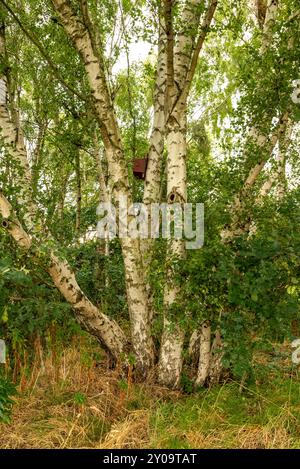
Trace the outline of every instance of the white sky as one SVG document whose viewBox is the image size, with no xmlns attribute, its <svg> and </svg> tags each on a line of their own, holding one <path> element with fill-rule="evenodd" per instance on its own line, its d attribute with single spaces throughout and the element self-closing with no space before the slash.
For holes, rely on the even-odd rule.
<svg viewBox="0 0 300 469">
<path fill-rule="evenodd" d="M 133 43 L 129 44 L 129 61 L 130 65 L 135 62 L 141 62 L 145 61 L 149 54 L 152 48 L 151 44 L 143 41 L 139 41 L 138 43 Z M 127 69 L 127 61 L 126 50 L 121 51 L 120 56 L 115 64 L 112 69 L 114 75 L 118 73 L 122 70 Z"/>
</svg>

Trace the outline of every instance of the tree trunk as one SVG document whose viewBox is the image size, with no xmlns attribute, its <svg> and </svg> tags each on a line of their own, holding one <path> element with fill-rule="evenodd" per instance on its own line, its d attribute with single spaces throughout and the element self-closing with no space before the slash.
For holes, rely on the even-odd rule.
<svg viewBox="0 0 300 469">
<path fill-rule="evenodd" d="M 5 98 L 0 105 L 0 128 L 3 141 L 16 166 L 16 178 L 20 188 L 18 201 L 24 213 L 23 217 L 30 235 L 22 226 L 8 201 L 1 192 L 0 197 L 0 212 L 3 218 L 2 224 L 16 241 L 20 247 L 28 249 L 32 246 L 31 234 L 35 239 L 34 248 L 39 244 L 40 228 L 36 230 L 36 223 L 42 228 L 43 224 L 38 218 L 38 211 L 32 197 L 32 179 L 21 129 L 14 126 L 10 119 L 6 103 L 7 92 Z M 119 326 L 94 306 L 81 290 L 76 281 L 75 277 L 66 260 L 60 259 L 53 249 L 46 249 L 48 255 L 47 266 L 49 261 L 48 271 L 54 283 L 74 309 L 77 319 L 90 332 L 98 338 L 105 348 L 115 360 L 120 359 L 121 354 L 126 351 L 127 341 L 125 336 Z M 42 235 L 47 241 L 51 241 L 51 245 L 56 245 L 49 232 L 43 231 Z M 6 76 L 0 78 L 5 91 L 6 88 Z"/>
<path fill-rule="evenodd" d="M 175 45 L 173 40 L 172 13 L 171 3 L 165 0 L 165 17 L 167 40 L 167 80 L 165 104 L 166 122 L 167 172 L 167 200 L 168 204 L 178 203 L 182 205 L 187 202 L 186 172 L 187 130 L 187 100 L 191 84 L 196 68 L 198 57 L 201 51 L 218 3 L 218 0 L 212 0 L 207 9 L 202 22 L 201 29 L 198 33 L 200 19 L 199 8 L 200 0 L 187 0 L 182 16 L 183 29 L 179 32 Z M 164 328 L 161 343 L 159 363 L 159 382 L 170 387 L 178 387 L 180 380 L 183 362 L 183 351 L 184 333 L 177 321 L 172 318 L 170 311 L 178 297 L 179 289 L 174 282 L 172 271 L 169 267 L 167 274 L 166 285 L 164 295 L 165 314 L 164 319 Z M 169 241 L 167 256 L 167 263 L 171 263 L 174 258 L 184 259 L 185 253 L 185 244 L 183 240 L 175 240 Z"/>
<path fill-rule="evenodd" d="M 60 258 L 52 249 L 46 251 L 45 266 L 55 285 L 66 299 L 72 306 L 78 320 L 85 329 L 97 338 L 105 349 L 115 361 L 120 360 L 122 354 L 125 354 L 128 350 L 128 346 L 126 338 L 124 334 L 118 325 L 104 314 L 95 306 L 90 301 L 84 294 L 78 285 L 74 274 L 66 261 Z M 0 213 L 3 219 L 1 224 L 10 234 L 21 248 L 28 250 L 33 246 L 33 250 L 41 251 L 37 245 L 33 245 L 31 237 L 26 233 L 13 210 L 10 204 L 3 194 L 0 194 Z"/>
<path fill-rule="evenodd" d="M 209 322 L 205 321 L 201 326 L 200 339 L 199 337 L 200 342 L 199 353 L 199 363 L 197 376 L 195 384 L 199 386 L 203 386 L 206 382 L 208 377 L 211 364 L 211 327 Z"/>
<path fill-rule="evenodd" d="M 81 205 L 82 201 L 81 184 L 81 178 L 80 157 L 80 151 L 78 145 L 75 149 L 75 163 L 76 185 L 76 215 L 75 230 L 78 236 L 80 230 L 81 218 Z"/>
<path fill-rule="evenodd" d="M 121 137 L 106 79 L 104 60 L 101 49 L 97 47 L 91 31 L 78 18 L 67 0 L 52 0 L 53 5 L 57 12 L 66 32 L 80 55 L 84 64 L 89 82 L 96 117 L 98 122 L 106 152 L 109 174 L 111 180 L 113 201 L 117 204 L 120 197 L 127 197 L 128 205 L 131 205 L 131 196 L 129 188 L 128 174 L 123 150 Z M 132 344 L 136 357 L 136 373 L 144 376 L 154 362 L 154 348 L 149 319 L 150 315 L 145 282 L 142 280 L 144 276 L 141 260 L 140 244 L 138 239 L 122 238 L 120 240 L 124 262 L 126 287 L 131 327 Z"/>
<path fill-rule="evenodd" d="M 179 385 L 183 361 L 182 353 L 184 334 L 177 322 L 172 319 L 169 312 L 178 295 L 179 289 L 174 283 L 172 269 L 169 268 L 164 295 L 165 314 L 164 323 L 164 329 L 161 344 L 159 366 L 159 381 L 163 384 L 172 387 L 176 387 Z M 167 163 L 167 175 L 168 179 L 167 184 L 167 200 L 170 205 L 175 203 L 184 204 L 186 201 L 186 109 L 185 105 L 170 118 L 167 133 L 167 152 L 168 156 Z M 167 256 L 167 262 L 171 262 L 175 258 L 182 259 L 185 255 L 185 245 L 183 240 L 178 240 L 174 239 L 169 242 Z"/>
</svg>

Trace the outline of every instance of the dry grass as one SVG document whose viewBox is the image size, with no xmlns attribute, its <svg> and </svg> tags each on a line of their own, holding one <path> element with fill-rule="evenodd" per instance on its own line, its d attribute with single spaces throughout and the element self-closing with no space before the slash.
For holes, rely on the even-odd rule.
<svg viewBox="0 0 300 469">
<path fill-rule="evenodd" d="M 134 386 L 128 381 L 120 379 L 118 370 L 113 371 L 108 369 L 104 361 L 99 364 L 93 363 L 82 363 L 81 351 L 74 346 L 63 351 L 59 361 L 50 354 L 43 362 L 43 373 L 38 359 L 34 364 L 28 377 L 22 369 L 18 396 L 15 400 L 10 425 L 0 424 L 0 448 L 6 449 L 29 448 L 104 448 L 113 447 L 127 448 L 148 446 L 149 430 L 150 400 L 154 397 L 156 403 L 168 392 L 160 387 L 146 386 Z M 135 405 L 141 406 L 141 399 L 145 400 L 147 409 L 134 410 Z"/>
<path fill-rule="evenodd" d="M 22 380 L 22 389 L 13 409 L 11 425 L 0 425 L 0 448 L 38 448 L 94 447 L 103 438 L 111 424 L 120 418 L 126 417 L 126 410 L 123 405 L 124 393 L 120 388 L 117 373 L 109 370 L 104 367 L 87 366 L 81 363 L 80 352 L 74 348 L 63 351 L 58 369 L 51 356 L 46 359 L 44 365 L 46 371 L 42 373 L 40 368 L 34 367 L 32 373 L 26 381 Z"/>
<path fill-rule="evenodd" d="M 98 448 L 104 449 L 115 448 L 129 449 L 132 448 L 147 448 L 149 444 L 149 437 L 150 433 L 149 422 L 150 414 L 149 410 L 140 410 L 131 413 L 126 419 L 113 425 L 111 430 L 106 436 L 103 443 Z"/>
<path fill-rule="evenodd" d="M 286 430 L 282 428 L 271 430 L 265 427 L 247 425 L 240 428 L 232 428 L 220 429 L 220 431 L 214 431 L 207 435 L 200 432 L 189 432 L 186 436 L 190 447 L 199 449 L 204 448 L 216 449 L 221 448 L 244 449 L 287 449 L 291 447 L 290 442 L 290 438 Z"/>
<path fill-rule="evenodd" d="M 82 349 L 72 346 L 60 355 L 59 360 L 50 353 L 44 360 L 43 366 L 37 359 L 29 374 L 23 369 L 19 395 L 16 400 L 10 425 L 0 424 L 0 448 L 167 448 L 300 448 L 300 428 L 298 424 L 300 412 L 299 395 L 293 395 L 289 383 L 273 397 L 272 393 L 261 395 L 259 385 L 252 395 L 240 396 L 238 382 L 192 396 L 188 396 L 149 384 L 143 385 L 133 385 L 130 380 L 120 380 L 118 372 L 107 369 L 104 361 L 98 366 L 92 361 L 86 363 L 82 358 Z M 294 389 L 298 389 L 298 378 L 295 374 Z M 85 345 L 85 356 L 89 356 L 89 348 Z"/>
</svg>

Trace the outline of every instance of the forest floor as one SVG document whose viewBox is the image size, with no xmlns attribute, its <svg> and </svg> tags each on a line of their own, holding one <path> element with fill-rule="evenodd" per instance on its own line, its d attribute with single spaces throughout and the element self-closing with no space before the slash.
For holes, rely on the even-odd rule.
<svg viewBox="0 0 300 469">
<path fill-rule="evenodd" d="M 169 448 L 173 449 L 188 448 L 300 448 L 300 377 L 297 368 L 291 362 L 291 351 L 286 347 L 274 347 L 274 352 L 261 360 L 255 369 L 255 378 L 251 384 L 230 381 L 210 389 L 202 389 L 195 393 L 172 392 L 152 384 L 133 384 L 130 379 L 121 381 L 117 371 L 106 370 L 104 359 L 96 366 L 89 348 L 74 346 L 62 351 L 58 360 L 57 354 L 49 354 L 42 363 L 37 360 L 31 370 L 23 373 L 10 424 L 0 424 L 0 448 Z"/>
</svg>

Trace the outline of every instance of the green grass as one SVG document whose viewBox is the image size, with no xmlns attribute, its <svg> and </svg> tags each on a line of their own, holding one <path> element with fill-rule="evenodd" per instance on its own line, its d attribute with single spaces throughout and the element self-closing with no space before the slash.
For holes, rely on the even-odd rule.
<svg viewBox="0 0 300 469">
<path fill-rule="evenodd" d="M 300 389 L 299 382 L 295 376 L 289 378 L 276 375 L 267 382 L 258 386 L 254 384 L 246 386 L 241 393 L 239 383 L 232 382 L 207 390 L 200 391 L 196 394 L 182 397 L 175 402 L 160 403 L 151 415 L 151 446 L 166 448 L 192 448 L 197 440 L 197 435 L 203 437 L 204 445 L 222 447 L 240 447 L 239 433 L 242 428 L 247 437 L 247 431 L 265 435 L 265 446 L 300 447 Z"/>
</svg>

